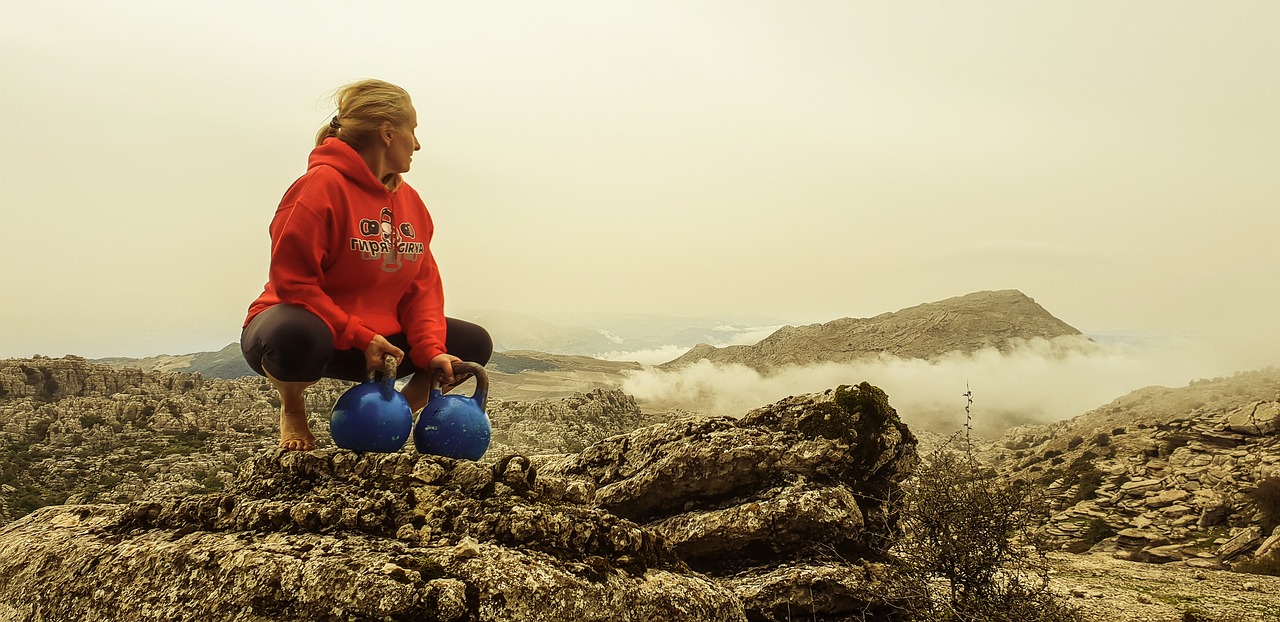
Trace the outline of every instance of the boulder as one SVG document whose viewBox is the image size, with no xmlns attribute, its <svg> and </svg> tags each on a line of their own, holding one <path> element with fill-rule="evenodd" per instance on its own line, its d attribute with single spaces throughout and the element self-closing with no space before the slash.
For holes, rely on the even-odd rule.
<svg viewBox="0 0 1280 622">
<path fill-rule="evenodd" d="M 902 481 L 918 460 L 915 438 L 891 407 L 882 391 L 865 383 L 820 394 L 792 397 L 751 412 L 738 421 L 728 418 L 693 419 L 653 426 L 603 441 L 574 456 L 544 465 L 543 472 L 570 479 L 586 479 L 596 486 L 595 502 L 599 507 L 653 528 L 686 555 L 694 568 L 713 575 L 764 560 L 805 559 L 819 549 L 853 558 L 875 559 L 883 556 L 894 537 L 897 520 L 896 507 L 891 503 Z"/>
<path fill-rule="evenodd" d="M 1280 402 L 1259 402 L 1233 410 L 1227 417 L 1227 428 L 1233 432 L 1250 435 L 1266 435 L 1275 434 L 1280 428 Z"/>
<path fill-rule="evenodd" d="M 1262 528 L 1257 525 L 1251 525 L 1240 530 L 1237 534 L 1232 536 L 1228 541 L 1220 546 L 1215 553 L 1219 560 L 1226 561 L 1249 548 L 1260 540 L 1262 533 Z"/>
</svg>

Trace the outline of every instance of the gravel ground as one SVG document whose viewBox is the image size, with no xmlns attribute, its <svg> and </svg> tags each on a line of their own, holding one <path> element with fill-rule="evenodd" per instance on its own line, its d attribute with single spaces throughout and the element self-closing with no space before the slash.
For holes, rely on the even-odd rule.
<svg viewBox="0 0 1280 622">
<path fill-rule="evenodd" d="M 1054 591 L 1064 595 L 1066 602 L 1081 609 L 1085 620 L 1103 622 L 1256 622 L 1280 621 L 1280 577 L 1244 574 L 1218 570 L 1201 569 L 1171 564 L 1158 565 L 1123 561 L 1102 553 L 1079 555 L 1056 553 L 1050 556 L 1053 569 L 1050 585 Z"/>
</svg>

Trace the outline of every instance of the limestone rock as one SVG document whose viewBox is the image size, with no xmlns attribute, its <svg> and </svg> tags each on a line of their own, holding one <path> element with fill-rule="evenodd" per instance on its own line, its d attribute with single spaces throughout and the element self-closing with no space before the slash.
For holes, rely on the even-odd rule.
<svg viewBox="0 0 1280 622">
<path fill-rule="evenodd" d="M 224 490 L 234 478 L 238 465 L 252 455 L 276 446 L 278 435 L 278 396 L 266 380 L 260 377 L 229 379 L 207 378 L 194 374 L 109 367 L 76 357 L 54 358 L 0 360 L 0 449 L 0 474 L 0 525 L 49 504 L 121 503 Z M 601 390 L 557 400 L 540 400 L 529 403 L 490 401 L 488 411 L 496 429 L 488 460 L 511 454 L 561 453 L 578 450 L 587 444 L 634 429 L 647 422 L 632 398 L 616 390 Z M 327 431 L 330 407 L 352 383 L 324 379 L 307 391 L 307 408 L 321 447 L 332 446 Z"/>
<path fill-rule="evenodd" d="M 1216 551 L 1218 558 L 1222 560 L 1228 560 L 1240 553 L 1250 548 L 1260 540 L 1262 533 L 1262 528 L 1256 525 L 1252 525 L 1243 529 L 1238 533 L 1233 536 Z"/>
<path fill-rule="evenodd" d="M 1280 438 L 1271 428 L 1280 405 L 1275 399 L 1280 381 L 1280 370 L 1270 369 L 1199 382 L 1178 389 L 1152 388 L 1140 390 L 1072 420 L 1015 430 L 995 447 L 1019 447 L 1016 462 L 1006 453 L 991 457 L 1023 478 L 1044 487 L 1051 499 L 1052 518 L 1043 525 L 1042 534 L 1070 551 L 1105 546 L 1109 535 L 1121 529 L 1115 543 L 1118 553 L 1127 559 L 1151 562 L 1190 561 L 1218 556 L 1223 542 L 1214 542 L 1224 526 L 1237 534 L 1260 527 L 1263 514 L 1252 494 L 1263 482 L 1280 475 Z M 1227 550 L 1214 564 L 1231 566 L 1243 560 L 1238 551 Z"/>
<path fill-rule="evenodd" d="M 886 572 L 876 564 L 896 537 L 897 505 L 901 482 L 917 462 L 916 439 L 891 408 L 883 392 L 865 383 L 818 394 L 792 397 L 749 413 L 742 418 L 691 418 L 652 426 L 600 442 L 577 455 L 542 462 L 542 476 L 590 482 L 595 505 L 636 521 L 659 534 L 685 563 L 740 595 L 752 620 L 785 620 L 784 610 L 832 620 L 870 610 L 895 610 L 893 593 L 871 588 Z M 832 558 L 857 561 L 863 570 L 830 565 Z"/>
<path fill-rule="evenodd" d="M 771 568 L 751 569 L 725 578 L 719 581 L 742 599 L 749 620 L 784 621 L 812 619 L 838 612 L 846 614 L 855 613 L 869 620 L 897 620 L 902 611 L 908 609 L 909 599 L 894 595 L 896 590 L 890 586 L 890 575 L 886 568 L 876 564 L 812 563 Z"/>
<path fill-rule="evenodd" d="M 1280 527 L 1276 527 L 1269 536 L 1258 547 L 1253 553 L 1254 558 L 1261 558 L 1277 550 L 1277 545 L 1280 545 Z"/>
<path fill-rule="evenodd" d="M 268 452 L 247 463 L 235 485 L 228 492 L 125 505 L 56 506 L 40 509 L 0 531 L 0 575 L 8 579 L 0 597 L 16 612 L 13 618 L 147 620 L 170 619 L 454 619 L 475 620 L 616 619 L 611 612 L 626 611 L 637 620 L 670 620 L 686 611 L 708 620 L 744 620 L 740 602 L 727 590 L 689 572 L 662 546 L 661 537 L 600 509 L 548 503 L 495 488 L 500 475 L 476 487 L 475 464 L 407 454 L 368 455 L 333 449 L 306 453 Z M 435 485 L 421 485 L 423 460 L 444 471 Z M 429 538 L 399 537 L 426 529 Z"/>
<path fill-rule="evenodd" d="M 1231 431 L 1250 435 L 1264 435 L 1275 434 L 1280 428 L 1280 402 L 1275 401 L 1271 402 L 1261 402 L 1237 409 L 1227 415 L 1227 426 Z"/>
<path fill-rule="evenodd" d="M 885 587 L 886 568 L 876 563 L 896 536 L 897 488 L 916 459 L 914 438 L 877 388 L 866 384 L 795 398 L 749 413 L 742 419 L 688 420 L 659 424 L 600 441 L 578 455 L 529 457 L 511 454 L 480 463 L 410 453 L 364 454 L 329 447 L 306 453 L 266 450 L 248 457 L 222 490 L 141 499 L 127 503 L 46 506 L 0 529 L 0 621 L 36 619 L 191 620 L 630 620 L 635 621 L 768 619 L 787 608 L 827 619 L 894 607 L 900 598 Z"/>
</svg>

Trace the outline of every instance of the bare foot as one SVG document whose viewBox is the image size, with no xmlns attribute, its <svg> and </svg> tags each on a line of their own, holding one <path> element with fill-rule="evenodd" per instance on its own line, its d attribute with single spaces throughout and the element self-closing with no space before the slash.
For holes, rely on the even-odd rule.
<svg viewBox="0 0 1280 622">
<path fill-rule="evenodd" d="M 309 427 L 305 411 L 301 412 L 288 412 L 282 408 L 281 413 L 280 431 L 281 437 L 279 448 L 291 451 L 310 451 L 316 449 L 316 443 L 315 438 Z"/>
<path fill-rule="evenodd" d="M 281 399 L 280 440 L 279 447 L 289 451 L 308 451 L 316 449 L 315 438 L 309 427 L 305 405 L 304 390 L 315 382 L 290 382 L 277 380 L 268 371 L 267 376 L 280 395 Z"/>
</svg>

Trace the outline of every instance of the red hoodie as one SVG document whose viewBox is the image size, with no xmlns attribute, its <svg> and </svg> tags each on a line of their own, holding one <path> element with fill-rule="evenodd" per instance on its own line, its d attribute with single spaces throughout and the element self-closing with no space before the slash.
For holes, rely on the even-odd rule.
<svg viewBox="0 0 1280 622">
<path fill-rule="evenodd" d="M 269 278 L 261 295 L 250 306 L 245 325 L 262 310 L 282 302 L 303 307 L 321 318 L 332 330 L 336 349 L 365 349 L 375 335 L 405 333 L 413 362 L 425 370 L 433 357 L 445 352 L 446 327 L 443 312 L 443 293 L 439 272 L 428 247 L 434 231 L 432 220 L 417 192 L 401 180 L 394 191 L 386 189 L 355 150 L 339 139 L 329 138 L 311 152 L 307 172 L 286 191 L 270 227 L 271 251 Z"/>
</svg>

